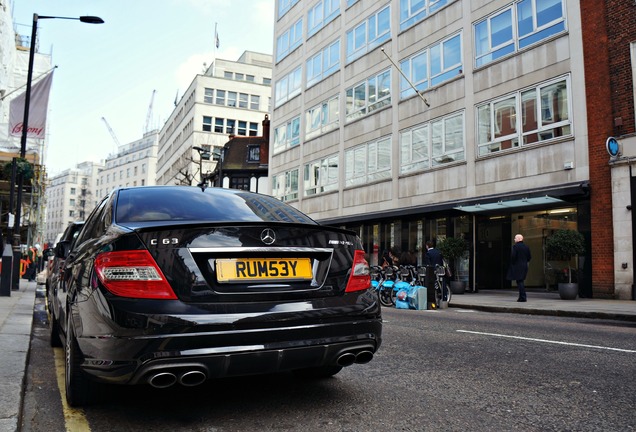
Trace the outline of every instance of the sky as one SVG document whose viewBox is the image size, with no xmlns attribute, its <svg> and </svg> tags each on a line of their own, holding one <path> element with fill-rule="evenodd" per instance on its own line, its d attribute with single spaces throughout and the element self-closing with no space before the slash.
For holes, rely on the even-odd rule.
<svg viewBox="0 0 636 432">
<path fill-rule="evenodd" d="M 236 61 L 245 50 L 273 54 L 274 0 L 12 0 L 12 16 L 19 34 L 30 36 L 34 14 L 62 17 L 97 16 L 105 20 L 105 24 L 86 24 L 76 20 L 48 19 L 38 21 L 39 52 L 52 55 L 52 65 L 56 65 L 50 98 L 45 164 L 50 177 L 85 161 L 98 162 L 115 153 L 117 147 L 102 117 L 107 121 L 120 143 L 125 144 L 142 138 L 150 111 L 150 129 L 160 129 L 173 110 L 176 96 L 181 97 L 197 73 L 202 73 L 205 65 L 210 65 L 214 57 Z M 219 39 L 219 48 L 215 50 L 214 43 L 215 24 Z"/>
</svg>

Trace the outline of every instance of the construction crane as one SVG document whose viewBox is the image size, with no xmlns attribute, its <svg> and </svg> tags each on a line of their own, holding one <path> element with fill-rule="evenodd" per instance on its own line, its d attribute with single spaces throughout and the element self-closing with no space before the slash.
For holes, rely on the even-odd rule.
<svg viewBox="0 0 636 432">
<path fill-rule="evenodd" d="M 150 101 L 147 114 L 144 132 L 144 134 L 148 133 L 150 130 L 150 124 L 152 115 L 154 98 L 156 91 L 157 90 L 153 90 Z"/>
<path fill-rule="evenodd" d="M 120 143 L 117 137 L 114 132 L 105 118 L 106 117 L 102 117 L 102 119 L 106 126 L 112 138 L 116 145 L 116 151 L 119 149 L 120 145 Z"/>
</svg>

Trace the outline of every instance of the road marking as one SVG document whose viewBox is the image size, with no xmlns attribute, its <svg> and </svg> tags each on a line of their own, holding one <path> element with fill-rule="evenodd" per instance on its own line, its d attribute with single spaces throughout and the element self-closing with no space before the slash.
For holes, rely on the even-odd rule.
<svg viewBox="0 0 636 432">
<path fill-rule="evenodd" d="M 71 407 L 67 404 L 65 393 L 65 375 L 64 354 L 64 350 L 60 348 L 54 348 L 54 355 L 58 387 L 61 397 L 66 429 L 67 432 L 74 432 L 78 431 L 87 432 L 91 430 L 87 419 L 85 415 L 84 410 Z"/>
<path fill-rule="evenodd" d="M 629 353 L 636 353 L 636 350 L 631 350 L 616 348 L 582 344 L 548 340 L 516 336 L 499 334 L 491 333 L 479 332 L 463 330 L 457 330 L 457 332 L 474 334 L 481 335 L 498 337 L 516 339 L 524 340 L 529 341 L 563 345 L 581 347 L 598 349 L 615 351 Z"/>
</svg>

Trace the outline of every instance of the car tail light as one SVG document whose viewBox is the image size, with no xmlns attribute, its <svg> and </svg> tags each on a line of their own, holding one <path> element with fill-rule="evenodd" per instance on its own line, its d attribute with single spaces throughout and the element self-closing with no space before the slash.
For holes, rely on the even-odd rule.
<svg viewBox="0 0 636 432">
<path fill-rule="evenodd" d="M 154 299 L 176 299 L 177 297 L 154 260 L 147 250 L 132 250 L 126 251 L 104 252 L 95 258 L 95 267 L 99 280 L 107 290 L 116 295 L 124 297 Z"/>
<path fill-rule="evenodd" d="M 364 257 L 364 250 L 356 250 L 354 253 L 352 272 L 346 287 L 346 292 L 351 292 L 365 290 L 371 286 L 370 269 L 368 263 Z"/>
</svg>

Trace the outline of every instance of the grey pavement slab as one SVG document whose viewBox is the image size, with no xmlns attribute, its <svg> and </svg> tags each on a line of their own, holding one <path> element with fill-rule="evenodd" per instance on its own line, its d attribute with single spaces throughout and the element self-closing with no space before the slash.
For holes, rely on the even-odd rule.
<svg viewBox="0 0 636 432">
<path fill-rule="evenodd" d="M 10 296 L 0 296 L 0 432 L 12 432 L 17 431 L 21 408 L 23 387 L 29 351 L 34 309 L 36 283 L 20 279 L 20 289 L 11 291 Z"/>
</svg>

